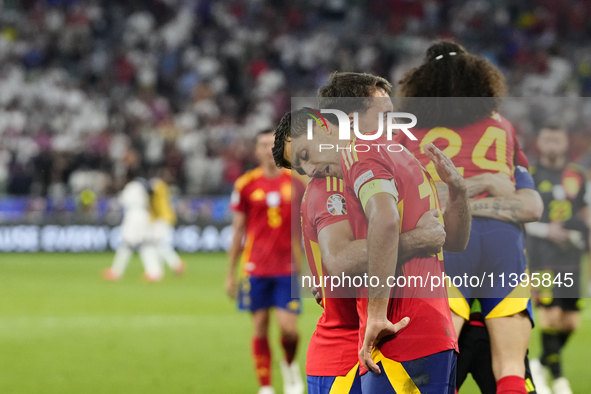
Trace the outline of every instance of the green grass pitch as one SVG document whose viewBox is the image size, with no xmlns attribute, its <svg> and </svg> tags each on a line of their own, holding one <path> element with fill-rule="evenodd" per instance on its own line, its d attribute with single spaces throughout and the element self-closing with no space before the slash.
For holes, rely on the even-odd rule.
<svg viewBox="0 0 591 394">
<path fill-rule="evenodd" d="M 250 320 L 248 314 L 238 312 L 223 290 L 226 262 L 224 254 L 196 254 L 183 256 L 189 267 L 184 277 L 176 277 L 168 271 L 164 282 L 148 284 L 141 281 L 140 261 L 135 256 L 125 277 L 117 283 L 106 282 L 101 277 L 101 270 L 111 264 L 112 254 L 1 254 L 0 259 L 0 393 L 7 394 L 123 393 L 127 394 L 176 393 L 221 394 L 256 393 L 257 388 L 250 356 Z M 591 308 L 583 312 L 581 328 L 566 346 L 564 368 L 575 393 L 591 393 Z M 298 357 L 303 370 L 307 345 L 321 311 L 309 297 L 304 303 L 304 312 L 299 323 L 302 341 Z M 276 325 L 272 329 L 274 358 L 273 363 L 274 385 L 281 394 L 281 381 L 278 365 L 280 354 Z M 539 334 L 536 330 L 532 339 L 531 350 L 534 355 L 539 355 Z M 479 393 L 469 381 L 459 392 L 463 394 Z"/>
</svg>

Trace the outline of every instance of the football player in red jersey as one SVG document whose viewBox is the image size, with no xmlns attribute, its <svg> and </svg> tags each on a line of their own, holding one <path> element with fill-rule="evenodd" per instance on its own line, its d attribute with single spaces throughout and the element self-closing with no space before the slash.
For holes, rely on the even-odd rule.
<svg viewBox="0 0 591 394">
<path fill-rule="evenodd" d="M 504 89 L 504 80 L 500 72 L 486 60 L 470 54 L 461 46 L 448 42 L 439 42 L 429 47 L 424 63 L 405 75 L 397 95 L 402 98 L 397 105 L 400 110 L 413 113 L 419 121 L 413 131 L 416 141 L 400 136 L 398 140 L 410 150 L 427 168 L 438 181 L 431 160 L 425 153 L 425 148 L 432 143 L 442 148 L 465 177 L 490 176 L 485 174 L 502 174 L 513 181 L 514 163 L 528 166 L 517 143 L 513 126 L 497 112 Z M 524 359 L 532 327 L 530 298 L 527 292 L 516 293 L 511 286 L 501 287 L 497 282 L 497 286 L 483 286 L 482 290 L 465 287 L 459 289 L 463 297 L 449 300 L 453 310 L 457 315 L 454 319 L 457 332 L 469 317 L 469 306 L 472 298 L 479 298 L 491 340 L 493 370 L 497 383 L 497 393 L 526 393 Z M 470 242 L 466 251 L 459 254 L 445 254 L 445 269 L 451 275 L 493 273 L 495 279 L 499 274 L 519 276 L 526 271 L 522 228 L 513 223 L 539 220 L 541 199 L 535 190 L 527 188 L 520 191 L 521 202 L 511 205 L 512 215 L 508 218 L 479 215 L 478 208 L 488 205 L 477 201 L 472 203 L 473 218 Z M 475 188 L 468 193 L 470 197 L 507 195 L 484 188 Z M 530 220 L 521 220 L 528 215 Z"/>
<path fill-rule="evenodd" d="M 308 186 L 302 204 L 302 222 L 305 248 L 311 270 L 315 276 L 315 280 L 327 275 L 361 275 L 367 271 L 367 252 L 365 240 L 354 240 L 352 231 L 347 219 L 346 204 L 343 193 L 344 185 L 341 179 L 330 177 L 313 179 Z M 323 298 L 324 311 L 309 345 L 306 369 L 308 377 L 308 393 L 314 394 L 343 393 L 360 393 L 361 389 L 357 371 L 358 367 L 358 352 L 359 320 L 356 308 L 355 296 L 340 288 L 335 292 L 319 286 L 321 300 Z M 405 261 L 417 253 L 436 253 L 440 251 L 446 238 L 442 223 L 437 218 L 438 210 L 431 210 L 422 215 L 414 229 L 401 234 L 399 255 L 400 261 Z M 358 85 L 357 92 L 349 93 L 350 83 L 343 92 L 342 86 L 331 90 L 329 94 L 369 96 L 376 90 L 376 82 L 381 90 L 390 93 L 391 85 L 385 80 L 371 76 Z M 290 166 L 284 157 L 284 141 L 290 137 L 290 129 L 285 127 L 276 130 L 276 147 L 274 151 L 276 162 L 279 166 Z M 333 356 L 337 350 L 340 357 Z"/>
<path fill-rule="evenodd" d="M 324 179 L 316 178 L 309 183 L 303 198 L 301 209 L 302 230 L 306 255 L 310 269 L 315 279 L 321 280 L 326 275 L 338 275 L 338 271 L 353 275 L 362 271 L 364 265 L 355 267 L 365 260 L 366 249 L 364 242 L 352 242 L 352 237 L 346 236 L 350 231 L 348 220 L 346 201 L 343 195 L 343 183 L 340 179 L 328 177 Z M 308 347 L 306 370 L 309 394 L 327 394 L 338 387 L 340 393 L 353 394 L 361 394 L 361 385 L 358 372 L 357 347 L 359 327 L 359 320 L 356 310 L 356 297 L 346 297 L 347 294 L 333 294 L 330 286 L 324 287 L 321 281 L 318 290 L 322 301 L 323 311 Z"/>
<path fill-rule="evenodd" d="M 368 239 L 369 274 L 378 276 L 385 285 L 387 276 L 396 274 L 417 276 L 425 279 L 427 275 L 442 275 L 442 255 L 421 254 L 404 264 L 404 274 L 396 266 L 398 244 L 399 216 L 395 195 L 400 196 L 402 221 L 400 231 L 412 229 L 423 214 L 432 209 L 438 209 L 438 201 L 428 174 L 408 152 L 397 154 L 394 158 L 383 152 L 371 152 L 366 155 L 377 154 L 372 158 L 357 152 L 348 164 L 340 163 L 340 153 L 332 151 L 327 155 L 318 151 L 319 144 L 325 142 L 338 142 L 338 125 L 329 122 L 328 127 L 315 127 L 314 140 L 306 140 L 307 116 L 306 111 L 295 111 L 284 116 L 278 128 L 291 129 L 291 146 L 293 150 L 294 166 L 303 168 L 310 177 L 322 173 L 344 177 L 351 226 L 356 239 Z M 370 309 L 361 297 L 358 298 L 362 332 L 366 333 L 366 343 L 370 343 L 370 353 L 377 336 L 395 333 L 410 321 L 413 327 L 385 339 L 374 357 L 386 371 L 384 375 L 366 374 L 361 378 L 364 392 L 393 392 L 412 382 L 415 388 L 437 392 L 453 393 L 455 389 L 455 353 L 457 342 L 453 327 L 445 288 L 439 288 L 440 294 L 430 293 L 427 299 L 421 288 L 395 289 L 389 310 L 390 287 L 370 287 Z M 441 159 L 438 164 L 442 174 L 451 186 L 449 216 L 446 225 L 447 232 L 446 247 L 452 250 L 460 250 L 467 243 L 469 216 L 463 180 L 448 160 L 435 149 L 432 153 Z M 378 106 L 359 108 L 360 123 L 372 118 L 374 123 L 378 113 L 391 111 L 391 102 L 384 90 L 376 89 L 374 95 L 388 98 L 382 101 L 383 109 Z M 371 361 L 365 345 L 361 356 L 365 364 L 370 363 L 374 372 L 380 369 Z M 372 215 L 369 224 L 364 211 L 368 202 Z M 387 260 L 387 264 L 377 264 L 378 268 L 387 268 L 384 276 L 376 270 L 376 262 L 382 263 Z M 379 291 L 387 290 L 385 294 L 373 294 L 372 289 Z M 366 312 L 369 313 L 368 327 L 365 332 Z M 368 106 L 371 100 L 356 100 Z M 428 375 L 430 379 L 419 379 L 420 374 Z M 387 220 L 389 225 L 376 231 Z M 382 309 L 372 308 L 377 301 Z M 359 173 L 348 176 L 351 170 Z M 382 242 L 376 249 L 375 241 Z"/>
<path fill-rule="evenodd" d="M 525 223 L 537 219 L 541 213 L 542 208 L 541 201 L 533 185 L 533 181 L 527 172 L 527 160 L 517 145 L 518 152 L 515 156 L 516 164 L 522 164 L 515 169 L 515 179 L 521 179 L 515 185 L 506 174 L 485 173 L 465 179 L 469 193 L 476 194 L 487 191 L 493 196 L 505 196 L 503 197 L 489 197 L 477 199 L 470 199 L 471 210 L 474 215 L 510 222 Z M 337 72 L 330 76 L 329 83 L 319 90 L 322 108 L 337 108 L 342 106 L 342 97 L 368 97 L 367 86 L 386 87 L 385 91 L 388 93 L 387 82 L 380 78 L 366 74 L 342 72 Z M 471 362 L 469 357 L 464 357 L 462 352 L 457 364 L 462 370 L 480 368 L 479 377 L 486 377 L 486 379 L 480 379 L 479 383 L 488 384 L 493 381 L 492 391 L 496 390 L 495 379 L 491 368 L 483 370 L 482 366 L 472 365 L 467 367 L 466 363 Z M 526 385 L 530 393 L 535 392 L 530 378 Z M 463 340 L 463 346 L 470 346 L 470 340 Z M 457 303 L 458 298 L 451 298 L 450 303 Z M 405 136 L 402 132 L 399 136 Z M 488 391 L 492 387 L 486 387 Z"/>
<path fill-rule="evenodd" d="M 332 75 L 327 85 L 320 89 L 319 95 L 325 103 L 324 107 L 330 108 L 342 105 L 342 101 L 330 103 L 331 98 L 336 98 L 347 97 L 368 97 L 380 92 L 389 93 L 391 87 L 389 83 L 382 78 L 367 74 L 351 73 L 343 73 L 337 72 Z M 290 150 L 291 148 L 289 130 L 287 130 L 285 135 L 276 132 L 275 151 L 276 162 L 281 166 L 291 166 L 290 161 L 291 157 Z M 376 119 L 371 120 L 371 116 L 360 119 L 359 124 L 362 128 L 375 129 Z M 505 208 L 501 209 L 495 208 L 498 212 L 490 209 L 482 211 L 483 213 L 492 214 L 499 214 L 510 215 L 511 211 Z M 485 184 L 488 182 L 499 182 L 494 179 L 477 179 L 476 184 Z M 403 238 L 407 233 L 401 235 L 401 246 L 404 246 Z M 317 381 L 319 377 L 311 377 Z M 370 120 L 365 124 L 364 119 Z M 309 375 L 308 379 L 310 383 L 311 378 Z M 380 111 L 374 111 L 376 115 Z M 322 255 L 324 258 L 325 254 L 323 251 Z M 388 111 L 388 107 L 383 110 Z M 347 99 L 344 101 L 351 101 Z"/>
<path fill-rule="evenodd" d="M 378 89 L 388 93 L 391 87 L 389 83 L 381 78 L 367 74 L 351 73 L 337 73 L 332 74 L 328 84 L 323 87 L 319 92 L 320 99 L 326 101 L 332 98 L 349 97 L 367 97 L 373 95 Z M 512 204 L 519 203 L 520 196 L 514 196 L 506 199 L 502 198 L 497 198 L 492 201 L 487 201 L 489 206 L 485 207 L 481 206 L 479 208 L 481 215 L 511 217 L 514 213 Z M 288 129 L 286 135 L 276 134 L 276 144 L 275 148 L 276 162 L 281 166 L 290 166 L 290 161 L 291 157 L 290 152 L 291 147 L 289 131 Z M 512 189 L 515 186 L 509 182 L 505 182 L 505 185 L 497 185 L 504 180 L 493 177 L 481 177 L 483 176 L 467 180 L 471 187 L 489 187 L 494 190 Z M 340 103 L 328 103 L 322 107 L 338 107 Z M 376 127 L 369 124 L 365 124 L 361 121 L 358 123 L 364 127 Z M 405 245 L 402 238 L 409 233 L 407 233 L 401 235 L 401 246 Z M 376 120 L 369 120 L 375 124 Z M 328 226 L 326 232 L 331 227 L 336 226 Z M 322 255 L 324 258 L 325 254 L 323 251 Z M 312 377 L 317 380 L 319 377 Z M 492 380 L 494 383 L 494 376 Z"/>
<path fill-rule="evenodd" d="M 320 285 L 318 288 L 324 310 L 309 344 L 306 368 L 309 394 L 327 394 L 336 392 L 350 394 L 361 394 L 361 384 L 358 371 L 359 318 L 356 309 L 355 293 L 348 294 L 347 289 L 340 287 L 333 291 L 329 285 L 325 288 L 321 278 L 327 275 L 363 275 L 367 266 L 367 250 L 365 240 L 354 240 L 352 231 L 348 221 L 347 208 L 342 179 L 328 177 L 326 178 L 315 178 L 309 183 L 302 201 L 301 216 L 305 250 L 311 271 Z M 419 220 L 415 229 L 401 234 L 399 255 L 402 261 L 409 259 L 412 255 L 426 251 L 436 253 L 441 250 L 445 239 L 445 232 L 441 223 L 436 219 L 436 210 L 425 212 Z M 335 351 L 339 356 L 335 358 Z"/>
<path fill-rule="evenodd" d="M 260 385 L 259 394 L 274 394 L 271 384 L 271 355 L 268 338 L 270 308 L 276 308 L 276 314 L 281 333 L 281 342 L 286 356 L 281 364 L 285 394 L 303 394 L 304 388 L 298 364 L 294 361 L 298 342 L 297 316 L 300 312 L 299 295 L 291 293 L 299 287 L 291 285 L 297 280 L 297 266 L 301 261 L 302 255 L 300 231 L 292 231 L 291 212 L 292 204 L 299 204 L 304 188 L 302 181 L 292 179 L 291 172 L 276 167 L 272 156 L 273 138 L 272 130 L 265 130 L 257 136 L 255 154 L 260 163 L 259 167 L 246 173 L 236 181 L 230 204 L 235 213 L 233 224 L 234 235 L 229 253 L 229 267 L 225 288 L 232 299 L 238 296 L 239 308 L 252 312 L 254 327 L 252 348 L 256 372 Z M 236 278 L 236 269 L 240 258 L 240 284 Z"/>
</svg>

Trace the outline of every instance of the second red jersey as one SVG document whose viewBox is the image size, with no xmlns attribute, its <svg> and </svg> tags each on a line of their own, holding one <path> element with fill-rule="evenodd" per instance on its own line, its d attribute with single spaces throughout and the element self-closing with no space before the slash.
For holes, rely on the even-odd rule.
<svg viewBox="0 0 591 394">
<path fill-rule="evenodd" d="M 262 168 L 257 168 L 246 173 L 237 180 L 231 198 L 231 209 L 246 214 L 246 234 L 243 252 L 241 258 L 241 265 L 244 274 L 261 277 L 270 276 L 283 276 L 292 274 L 292 253 L 291 249 L 292 231 L 291 215 L 292 209 L 292 202 L 299 205 L 304 188 L 302 182 L 292 177 L 290 171 L 284 170 L 277 177 L 271 178 L 265 177 Z"/>
<path fill-rule="evenodd" d="M 417 160 L 405 149 L 401 151 L 390 152 L 385 148 L 393 144 L 384 137 L 366 144 L 359 140 L 352 142 L 341 158 L 341 167 L 345 182 L 345 197 L 347 201 L 350 224 L 356 239 L 366 238 L 368 227 L 360 196 L 365 184 L 373 181 L 390 183 L 397 196 L 400 219 L 400 233 L 414 229 L 421 216 L 430 209 L 439 209 L 439 203 L 434 183 L 429 174 Z M 439 287 L 432 292 L 428 286 L 393 287 L 388 316 L 389 320 L 395 323 L 407 316 L 411 319 L 407 327 L 380 346 L 381 352 L 388 358 L 398 361 L 408 361 L 451 349 L 457 350 L 457 337 L 452 323 L 446 287 Z M 402 264 L 398 263 L 396 276 L 419 277 L 426 283 L 431 275 L 441 276 L 444 271 L 443 253 L 433 256 L 417 256 Z M 364 334 L 366 321 L 367 297 L 358 297 L 358 304 L 360 319 L 360 334 Z M 380 183 L 370 187 L 381 188 Z M 364 153 L 368 144 L 371 148 Z"/>
<path fill-rule="evenodd" d="M 356 298 L 339 298 L 331 294 L 330 288 L 326 289 L 321 285 L 319 289 L 323 297 L 324 310 L 309 344 L 306 368 L 306 374 L 312 376 L 344 376 L 358 363 L 358 355 L 359 319 L 356 308 Z M 322 283 L 322 279 L 327 273 L 321 259 L 318 241 L 318 235 L 325 227 L 348 219 L 346 201 L 344 197 L 344 191 L 343 180 L 335 178 L 315 178 L 309 183 L 302 201 L 301 213 L 303 236 L 306 255 L 311 271 L 318 283 Z"/>
<path fill-rule="evenodd" d="M 466 178 L 478 175 L 486 172 L 495 173 L 501 172 L 514 179 L 515 164 L 527 167 L 527 160 L 517 141 L 515 131 L 511 123 L 496 112 L 494 115 L 467 126 L 453 130 L 445 127 L 438 127 L 430 129 L 413 129 L 412 133 L 417 139 L 416 141 L 410 140 L 405 133 L 400 133 L 395 140 L 406 147 L 427 169 L 435 181 L 440 181 L 433 164 L 424 152 L 424 146 L 431 142 L 447 155 L 453 162 L 462 176 Z"/>
</svg>

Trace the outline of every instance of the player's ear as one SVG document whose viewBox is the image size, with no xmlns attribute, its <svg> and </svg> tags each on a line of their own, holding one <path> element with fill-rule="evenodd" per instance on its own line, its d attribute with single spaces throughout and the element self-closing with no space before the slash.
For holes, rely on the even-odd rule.
<svg viewBox="0 0 591 394">
<path fill-rule="evenodd" d="M 338 125 L 336 125 L 330 122 L 327 122 L 327 127 L 323 126 L 325 125 L 319 126 L 322 132 L 327 135 L 338 134 Z"/>
</svg>

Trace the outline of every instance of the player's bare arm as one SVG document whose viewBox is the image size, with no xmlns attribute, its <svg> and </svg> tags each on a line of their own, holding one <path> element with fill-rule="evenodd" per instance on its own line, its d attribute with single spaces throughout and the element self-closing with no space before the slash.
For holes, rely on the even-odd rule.
<svg viewBox="0 0 591 394">
<path fill-rule="evenodd" d="M 484 193 L 488 193 L 493 196 L 498 197 L 512 196 L 515 191 L 515 184 L 511 181 L 510 177 L 505 174 L 501 173 L 494 174 L 490 173 L 485 173 L 471 177 L 465 179 L 467 193 L 468 199 Z M 437 182 L 437 191 L 440 201 L 440 205 L 443 211 L 445 210 L 449 196 L 449 188 L 444 182 Z"/>
<path fill-rule="evenodd" d="M 467 192 L 469 199 L 483 193 L 488 193 L 493 196 L 500 197 L 510 196 L 515 193 L 516 188 L 514 183 L 509 176 L 503 173 L 485 173 L 465 179 L 467 187 Z"/>
<path fill-rule="evenodd" d="M 527 223 L 539 220 L 543 212 L 543 203 L 541 197 L 537 191 L 527 188 L 515 191 L 515 185 L 508 175 L 501 173 L 494 174 L 490 173 L 486 173 L 465 179 L 471 212 L 473 216 L 490 218 L 507 222 L 520 223 Z M 437 183 L 437 189 L 442 209 L 444 209 L 448 196 L 448 186 L 442 183 Z M 492 197 L 476 199 L 472 197 L 484 193 L 489 193 Z"/>
<path fill-rule="evenodd" d="M 318 234 L 318 240 L 323 263 L 327 271 L 331 275 L 338 275 L 343 272 L 348 275 L 359 275 L 367 272 L 367 245 L 365 239 L 355 240 L 348 220 L 344 220 L 324 227 Z"/>
<path fill-rule="evenodd" d="M 553 242 L 559 245 L 563 245 L 568 248 L 569 238 L 569 230 L 564 229 L 562 222 L 555 221 L 548 223 L 535 222 L 526 224 L 526 229 L 529 236 L 548 240 Z"/>
<path fill-rule="evenodd" d="M 558 221 L 552 221 L 554 222 L 546 223 L 536 222 L 526 224 L 526 227 L 528 235 L 538 238 L 546 239 L 566 248 L 574 246 L 582 250 L 586 249 L 586 243 L 582 232 L 574 230 L 565 229 L 563 223 Z M 589 207 L 585 206 L 578 213 L 578 214 L 589 228 Z M 591 234 L 588 236 L 590 237 L 589 241 L 591 242 Z"/>
<path fill-rule="evenodd" d="M 451 160 L 436 147 L 432 144 L 425 145 L 425 153 L 433 162 L 440 179 L 447 185 L 448 193 L 448 197 L 446 209 L 444 213 L 444 219 L 446 235 L 446 240 L 444 246 L 444 250 L 450 252 L 461 252 L 467 247 L 471 226 L 471 217 L 468 199 L 466 184 L 463 178 L 460 174 Z"/>
<path fill-rule="evenodd" d="M 376 276 L 382 280 L 395 274 L 398 259 L 399 227 L 400 219 L 394 196 L 386 193 L 379 193 L 372 196 L 368 201 L 365 210 L 366 217 L 368 221 L 368 276 Z M 374 346 L 385 336 L 394 334 L 407 325 L 410 320 L 407 316 L 395 324 L 390 322 L 387 316 L 387 311 L 391 289 L 387 286 L 381 287 L 369 287 L 368 314 L 366 330 L 362 347 L 360 351 L 360 361 L 367 368 L 377 373 L 381 373 L 379 368 L 371 357 L 371 352 Z"/>
<path fill-rule="evenodd" d="M 471 212 L 473 216 L 484 217 L 498 220 L 506 222 L 521 223 L 527 223 L 539 221 L 543 212 L 543 202 L 538 192 L 532 189 L 525 188 L 516 191 L 514 194 L 506 197 L 489 197 L 478 199 L 470 199 L 469 201 Z"/>
<path fill-rule="evenodd" d="M 445 229 L 442 223 L 437 219 L 440 214 L 438 210 L 434 209 L 424 213 L 417 223 L 416 228 L 410 231 L 400 234 L 398 257 L 399 261 L 404 262 L 420 254 L 425 254 L 430 255 L 435 254 L 441 251 L 445 243 L 446 235 Z"/>
<path fill-rule="evenodd" d="M 365 239 L 355 240 L 349 222 L 345 220 L 324 227 L 318 235 L 319 244 L 323 262 L 329 274 L 336 275 L 343 273 L 347 275 L 361 275 L 367 272 L 367 244 Z M 400 238 L 398 254 L 398 260 L 402 262 L 406 261 L 418 254 L 436 254 L 442 249 L 446 236 L 444 228 L 437 218 L 440 214 L 436 209 L 424 213 L 418 222 L 415 229 L 400 234 Z"/>
<path fill-rule="evenodd" d="M 231 244 L 228 255 L 228 270 L 225 285 L 225 289 L 229 297 L 235 299 L 237 295 L 237 288 L 236 269 L 243 247 L 242 242 L 246 229 L 246 214 L 239 212 L 235 212 L 232 225 L 233 231 L 232 243 Z"/>
</svg>

